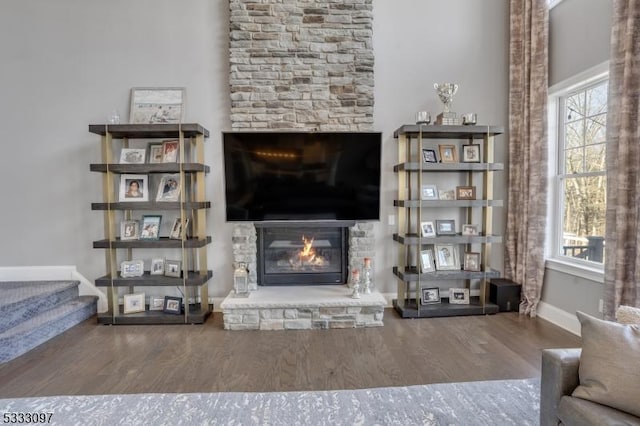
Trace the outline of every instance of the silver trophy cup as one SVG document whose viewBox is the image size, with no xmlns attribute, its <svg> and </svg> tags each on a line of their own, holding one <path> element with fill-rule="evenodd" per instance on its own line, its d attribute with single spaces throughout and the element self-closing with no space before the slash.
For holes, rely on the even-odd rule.
<svg viewBox="0 0 640 426">
<path fill-rule="evenodd" d="M 434 86 L 438 94 L 439 98 L 444 105 L 444 113 L 448 113 L 452 111 L 451 110 L 452 99 L 456 92 L 458 88 L 458 84 L 450 83 L 435 83 Z"/>
</svg>

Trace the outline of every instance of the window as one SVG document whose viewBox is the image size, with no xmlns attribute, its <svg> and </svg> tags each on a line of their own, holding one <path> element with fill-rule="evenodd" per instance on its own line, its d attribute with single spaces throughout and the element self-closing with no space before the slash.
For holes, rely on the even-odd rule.
<svg viewBox="0 0 640 426">
<path fill-rule="evenodd" d="M 592 267 L 601 267 L 604 260 L 604 242 L 606 199 L 606 131 L 608 82 L 606 74 L 560 92 L 552 98 L 557 116 L 556 126 L 552 130 L 556 137 L 556 173 L 552 180 L 554 201 L 551 221 L 554 225 L 555 232 L 552 236 L 551 257 Z"/>
</svg>

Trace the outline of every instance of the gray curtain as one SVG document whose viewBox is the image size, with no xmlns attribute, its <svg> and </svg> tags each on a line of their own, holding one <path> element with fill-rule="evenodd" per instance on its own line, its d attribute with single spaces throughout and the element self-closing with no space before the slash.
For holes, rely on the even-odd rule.
<svg viewBox="0 0 640 426">
<path fill-rule="evenodd" d="M 507 224 L 505 239 L 505 277 L 523 285 L 520 313 L 535 317 L 544 278 L 544 255 L 547 196 L 547 98 L 548 76 L 548 9 L 546 0 L 510 0 L 510 80 L 509 103 L 509 150 Z"/>
<path fill-rule="evenodd" d="M 607 127 L 607 193 L 604 306 L 605 319 L 614 319 L 615 310 L 620 305 L 640 306 L 640 228 L 639 224 L 640 188 L 640 100 L 640 0 L 614 0 L 613 23 L 612 29 Z"/>
</svg>

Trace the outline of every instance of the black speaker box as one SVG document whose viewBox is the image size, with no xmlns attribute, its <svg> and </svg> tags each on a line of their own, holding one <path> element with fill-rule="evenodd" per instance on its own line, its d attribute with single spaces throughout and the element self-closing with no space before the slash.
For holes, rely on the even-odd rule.
<svg viewBox="0 0 640 426">
<path fill-rule="evenodd" d="M 521 285 L 510 280 L 501 278 L 495 278 L 490 280 L 490 293 L 489 298 L 491 302 L 498 305 L 500 312 L 516 311 L 517 312 L 519 308 L 521 293 Z"/>
</svg>

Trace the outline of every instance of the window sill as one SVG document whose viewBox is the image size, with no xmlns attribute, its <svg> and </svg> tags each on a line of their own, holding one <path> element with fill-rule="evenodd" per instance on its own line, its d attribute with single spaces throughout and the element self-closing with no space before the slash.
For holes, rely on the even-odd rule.
<svg viewBox="0 0 640 426">
<path fill-rule="evenodd" d="M 555 259 L 546 259 L 545 268 L 551 270 L 556 271 L 575 276 L 603 284 L 604 282 L 604 273 L 603 269 L 596 267 L 592 267 L 585 265 L 581 265 L 563 260 L 553 258 Z"/>
</svg>

